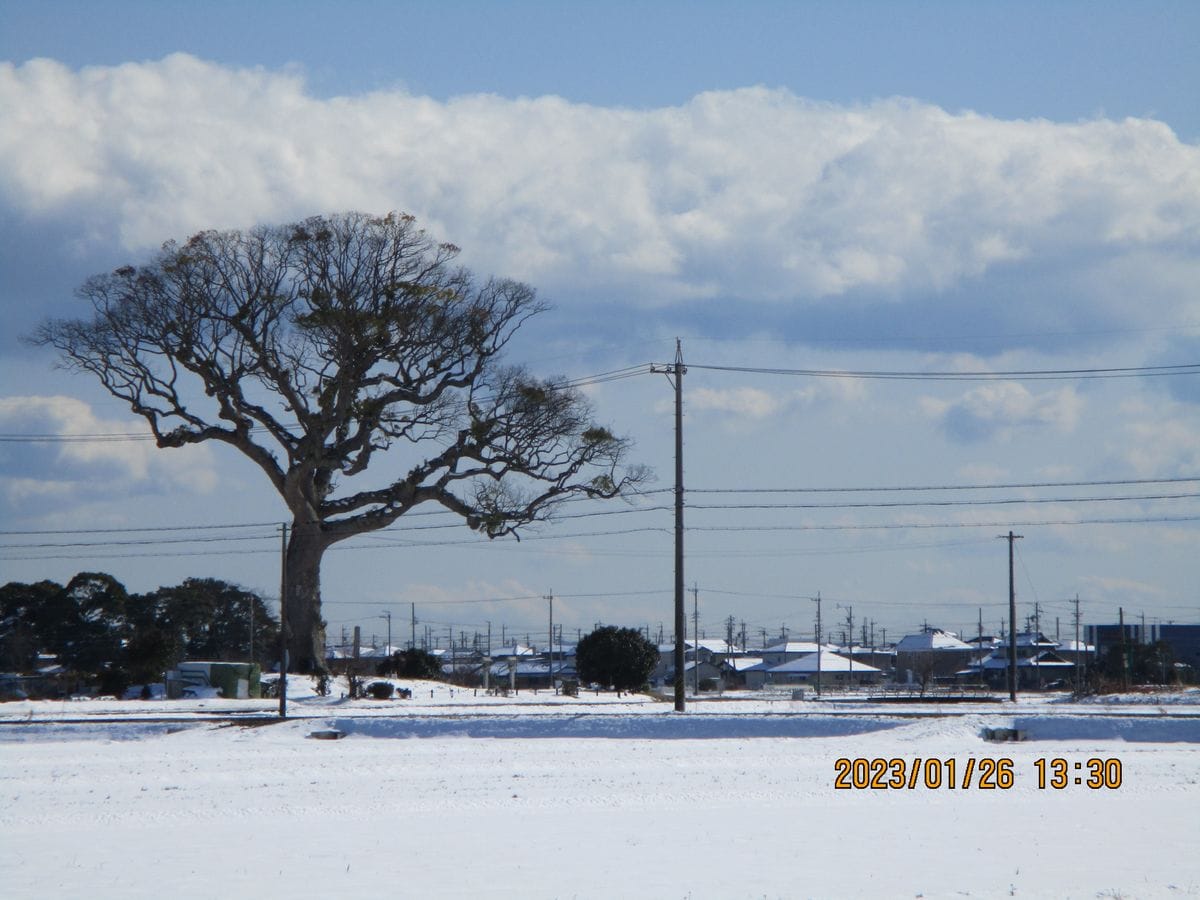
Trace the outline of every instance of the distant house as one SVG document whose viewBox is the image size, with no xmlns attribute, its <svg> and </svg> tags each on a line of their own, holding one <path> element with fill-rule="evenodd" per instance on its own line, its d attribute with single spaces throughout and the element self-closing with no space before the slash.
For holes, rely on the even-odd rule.
<svg viewBox="0 0 1200 900">
<path fill-rule="evenodd" d="M 690 664 L 698 661 L 701 666 L 700 679 L 722 677 L 722 662 L 736 652 L 723 640 L 703 639 L 699 641 L 684 641 L 684 650 L 685 670 L 690 680 L 693 676 Z M 661 686 L 673 683 L 675 669 L 674 660 L 675 644 L 659 644 L 658 648 L 659 652 L 659 661 L 649 678 L 649 684 Z"/>
<path fill-rule="evenodd" d="M 930 627 L 917 634 L 907 635 L 898 642 L 895 648 L 896 656 L 895 663 L 897 680 L 911 683 L 951 677 L 978 660 L 979 652 L 977 648 L 961 640 L 953 633 Z"/>
<path fill-rule="evenodd" d="M 746 676 L 746 672 L 761 665 L 763 661 L 761 657 L 753 656 L 736 656 L 720 662 L 721 679 L 726 687 L 748 687 Z"/>
<path fill-rule="evenodd" d="M 760 654 L 763 663 L 768 669 L 815 653 L 822 649 L 831 652 L 836 652 L 838 648 L 830 644 L 819 644 L 808 641 L 784 640 L 768 646 L 762 650 Z"/>
<path fill-rule="evenodd" d="M 1024 689 L 1037 689 L 1049 684 L 1073 678 L 1075 670 L 1075 662 L 1057 653 L 1058 643 L 1039 632 L 1016 634 L 1017 686 Z M 1002 642 L 987 657 L 966 667 L 958 673 L 962 677 L 981 677 L 991 688 L 1002 689 L 1008 684 L 1011 647 L 1008 642 Z"/>
<path fill-rule="evenodd" d="M 764 663 L 746 670 L 747 685 L 751 687 L 765 687 L 775 685 L 815 685 L 819 674 L 822 685 L 828 687 L 879 683 L 884 673 L 879 668 L 855 661 L 846 656 L 824 649 L 772 666 Z"/>
</svg>

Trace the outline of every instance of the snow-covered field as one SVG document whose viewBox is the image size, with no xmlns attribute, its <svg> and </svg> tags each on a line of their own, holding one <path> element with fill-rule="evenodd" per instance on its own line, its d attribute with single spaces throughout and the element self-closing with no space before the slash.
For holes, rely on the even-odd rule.
<svg viewBox="0 0 1200 900">
<path fill-rule="evenodd" d="M 646 697 L 522 695 L 505 699 L 415 682 L 412 700 L 376 702 L 317 698 L 295 683 L 287 722 L 218 724 L 199 718 L 221 709 L 274 711 L 270 701 L 0 703 L 0 895 L 7 897 L 494 897 L 498 898 L 1109 897 L 1200 897 L 1200 693 L 1077 704 L 1041 698 L 955 708 L 762 699 L 693 701 L 684 715 Z M 836 759 L 903 760 L 906 781 L 916 760 L 935 759 L 944 785 L 914 788 L 836 789 Z M 1120 787 L 1087 788 L 1087 760 L 1120 760 Z M 980 790 L 978 780 L 995 759 L 1011 759 L 1012 787 Z M 1037 760 L 1066 759 L 1065 787 L 1039 789 Z M 1027 733 L 1020 743 L 989 743 L 982 730 L 1009 726 Z M 342 740 L 314 740 L 311 734 L 333 728 Z M 951 759 L 959 786 L 947 787 Z M 970 764 L 973 786 L 960 786 Z"/>
</svg>

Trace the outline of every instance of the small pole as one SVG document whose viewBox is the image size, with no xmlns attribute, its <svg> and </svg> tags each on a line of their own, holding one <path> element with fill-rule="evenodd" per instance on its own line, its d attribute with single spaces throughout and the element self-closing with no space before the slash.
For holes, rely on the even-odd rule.
<svg viewBox="0 0 1200 900">
<path fill-rule="evenodd" d="M 553 620 L 553 594 L 551 589 L 549 594 L 544 597 L 548 600 L 549 610 L 549 627 L 547 648 L 548 652 L 548 662 L 549 682 L 551 689 L 554 689 L 554 682 L 553 663 L 554 659 L 553 648 L 553 633 L 554 629 Z"/>
<path fill-rule="evenodd" d="M 390 610 L 385 612 L 378 617 L 387 619 L 388 628 L 387 633 L 387 643 L 385 657 L 389 662 L 392 655 L 392 631 L 391 627 L 392 623 L 392 614 Z"/>
<path fill-rule="evenodd" d="M 281 527 L 281 577 L 280 600 L 280 674 L 278 682 L 279 700 L 279 718 L 286 718 L 287 696 L 288 642 L 287 634 L 288 630 L 286 613 L 287 601 L 287 574 L 286 565 L 288 534 L 288 526 L 285 522 Z"/>
<path fill-rule="evenodd" d="M 699 641 L 700 637 L 699 632 L 698 599 L 698 586 L 694 583 L 692 591 L 694 603 L 693 622 L 693 667 L 694 675 L 693 679 L 694 695 L 699 695 Z"/>
<path fill-rule="evenodd" d="M 817 595 L 813 600 L 817 605 L 816 634 L 817 656 L 816 683 L 816 693 L 819 698 L 821 695 L 821 676 L 822 668 L 821 664 L 823 651 L 821 639 L 822 630 L 821 607 L 821 597 L 819 591 Z"/>
<path fill-rule="evenodd" d="M 674 658 L 675 675 L 674 682 L 674 709 L 678 712 L 685 712 L 685 651 L 686 629 L 684 565 L 684 508 L 682 411 L 683 407 L 682 378 L 687 370 L 683 363 L 681 340 L 676 340 L 676 356 L 673 365 L 651 367 L 651 372 L 666 374 L 674 389 L 675 399 L 675 485 L 674 489 L 675 535 L 674 559 L 675 573 L 674 596 L 674 625 L 675 635 Z"/>
<path fill-rule="evenodd" d="M 1010 530 L 1006 537 L 1008 544 L 1009 598 L 1009 685 L 1010 701 L 1015 702 L 1017 695 L 1017 642 L 1014 573 L 1014 541 L 1022 537 L 1016 535 Z"/>
</svg>

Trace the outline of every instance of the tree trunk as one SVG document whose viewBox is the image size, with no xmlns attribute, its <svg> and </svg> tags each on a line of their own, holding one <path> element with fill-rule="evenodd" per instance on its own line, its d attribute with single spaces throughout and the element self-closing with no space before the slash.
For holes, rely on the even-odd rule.
<svg viewBox="0 0 1200 900">
<path fill-rule="evenodd" d="M 329 545 L 327 539 L 312 525 L 297 524 L 289 537 L 286 558 L 286 622 L 289 671 L 307 674 L 325 672 L 325 623 L 321 616 L 320 603 L 320 568 L 323 554 Z"/>
</svg>

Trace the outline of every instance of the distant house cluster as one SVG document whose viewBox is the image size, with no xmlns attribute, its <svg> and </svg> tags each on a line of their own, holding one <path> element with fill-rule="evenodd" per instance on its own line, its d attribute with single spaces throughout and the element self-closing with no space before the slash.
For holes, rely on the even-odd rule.
<svg viewBox="0 0 1200 900">
<path fill-rule="evenodd" d="M 1002 690 L 1007 686 L 1013 651 L 1011 636 L 978 635 L 968 638 L 936 627 L 927 627 L 884 646 L 822 644 L 781 636 L 758 647 L 715 639 L 686 640 L 683 677 L 689 693 L 744 689 L 840 690 L 853 687 L 898 686 L 922 691 L 947 686 Z M 443 674 L 450 681 L 498 690 L 548 688 L 577 680 L 574 644 L 555 644 L 553 649 L 514 642 L 500 648 L 475 645 L 428 650 L 440 661 Z M 1035 630 L 1015 635 L 1016 680 L 1021 691 L 1076 687 L 1106 649 L 1121 641 L 1120 626 L 1087 626 L 1085 640 L 1057 639 Z M 1143 631 L 1127 625 L 1123 638 L 1128 642 L 1168 641 L 1183 668 L 1200 669 L 1200 625 L 1160 626 Z M 348 648 L 330 648 L 330 664 L 336 670 L 374 674 L 382 661 L 402 647 L 363 647 L 354 658 Z M 659 644 L 660 660 L 650 679 L 651 686 L 668 691 L 675 683 L 674 643 Z"/>
</svg>

